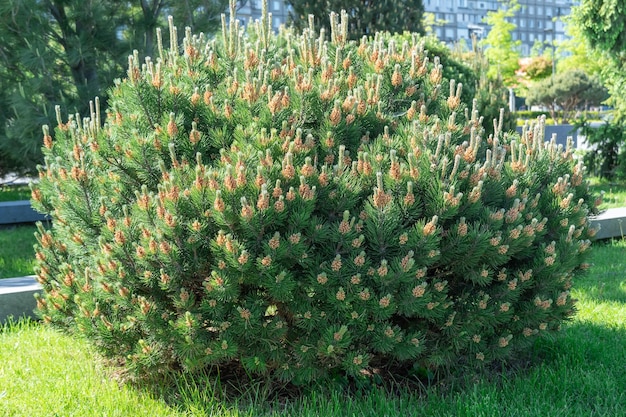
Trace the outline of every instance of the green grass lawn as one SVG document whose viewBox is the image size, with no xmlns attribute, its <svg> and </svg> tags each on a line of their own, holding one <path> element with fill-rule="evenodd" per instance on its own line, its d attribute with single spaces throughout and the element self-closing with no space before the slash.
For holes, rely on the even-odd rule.
<svg viewBox="0 0 626 417">
<path fill-rule="evenodd" d="M 0 416 L 28 417 L 33 416 L 248 416 L 570 416 L 626 416 L 626 240 L 595 244 L 589 274 L 577 279 L 573 290 L 579 312 L 554 341 L 539 341 L 527 356 L 535 361 L 535 366 L 511 368 L 502 374 L 485 374 L 478 378 L 469 376 L 453 385 L 438 386 L 413 392 L 401 387 L 391 393 L 381 388 L 361 396 L 316 386 L 294 400 L 266 400 L 264 384 L 239 388 L 242 395 L 221 401 L 213 394 L 218 391 L 215 379 L 179 380 L 177 386 L 162 385 L 139 388 L 115 382 L 115 369 L 104 365 L 86 342 L 35 323 L 22 323 L 4 326 L 0 333 Z"/>
<path fill-rule="evenodd" d="M 35 242 L 34 233 L 36 229 L 34 225 L 20 225 L 18 226 L 3 226 L 0 230 L 0 279 L 28 275 L 33 274 L 34 260 L 34 253 L 33 246 Z M 0 188 L 0 202 L 22 200 L 26 200 L 30 199 L 30 188 L 26 185 L 2 185 Z"/>
<path fill-rule="evenodd" d="M 25 185 L 12 186 L 5 185 L 0 187 L 0 202 L 6 201 L 25 200 L 30 200 L 31 196 L 30 188 Z"/>
<path fill-rule="evenodd" d="M 0 279 L 29 275 L 34 274 L 33 270 L 35 262 L 33 245 L 37 242 L 34 236 L 36 229 L 35 225 L 21 225 L 19 226 L 9 226 L 0 229 Z"/>
<path fill-rule="evenodd" d="M 594 195 L 599 196 L 603 191 L 603 203 L 599 206 L 600 210 L 604 210 L 608 208 L 622 207 L 626 207 L 626 183 L 613 183 L 605 180 L 601 180 L 593 177 L 590 181 L 590 187 Z"/>
</svg>

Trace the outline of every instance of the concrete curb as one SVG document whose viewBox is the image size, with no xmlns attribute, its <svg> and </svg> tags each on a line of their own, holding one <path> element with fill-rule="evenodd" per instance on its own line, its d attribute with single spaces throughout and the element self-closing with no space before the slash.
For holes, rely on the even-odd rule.
<svg viewBox="0 0 626 417">
<path fill-rule="evenodd" d="M 621 238 L 626 236 L 626 223 L 626 211 L 626 207 L 622 207 L 618 208 L 610 208 L 596 216 L 590 218 L 591 227 L 600 227 L 595 237 L 598 239 L 615 238 Z"/>
<path fill-rule="evenodd" d="M 36 307 L 36 301 L 34 297 L 34 293 L 41 292 L 42 288 L 40 284 L 36 281 L 35 276 L 27 276 L 23 277 L 0 279 L 0 323 L 4 322 L 11 316 L 16 319 L 20 317 L 35 317 L 34 311 Z"/>
<path fill-rule="evenodd" d="M 38 221 L 42 221 L 46 219 L 46 216 L 36 211 L 32 208 L 29 200 L 20 200 L 18 201 L 0 202 L 0 225 L 5 225 L 19 223 L 30 223 Z"/>
</svg>

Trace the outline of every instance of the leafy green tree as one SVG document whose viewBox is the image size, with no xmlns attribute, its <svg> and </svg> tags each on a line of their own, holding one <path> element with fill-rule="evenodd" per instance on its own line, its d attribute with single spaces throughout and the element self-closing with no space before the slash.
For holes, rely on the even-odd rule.
<svg viewBox="0 0 626 417">
<path fill-rule="evenodd" d="M 624 93 L 626 86 L 626 0 L 583 0 L 574 10 L 575 23 L 580 29 L 584 37 L 594 49 L 604 57 L 601 74 L 602 78 L 610 93 L 610 97 L 607 102 L 615 107 L 617 119 L 621 121 L 626 117 L 626 97 Z"/>
<path fill-rule="evenodd" d="M 490 65 L 487 75 L 491 78 L 501 77 L 507 87 L 515 85 L 515 73 L 519 66 L 519 60 L 520 56 L 519 47 L 522 42 L 513 40 L 512 31 L 517 27 L 510 19 L 515 16 L 520 7 L 516 0 L 501 1 L 503 7 L 497 10 L 488 12 L 484 20 L 491 28 L 488 34 L 481 42 L 485 49 L 485 54 Z"/>
<path fill-rule="evenodd" d="M 606 58 L 602 56 L 602 53 L 592 47 L 589 41 L 584 34 L 582 28 L 571 14 L 570 16 L 564 16 L 566 38 L 562 41 L 558 43 L 557 51 L 558 61 L 556 62 L 557 72 L 564 72 L 569 70 L 578 69 L 585 71 L 588 75 L 600 75 L 604 66 L 606 65 Z"/>
<path fill-rule="evenodd" d="M 554 79 L 548 78 L 533 85 L 529 90 L 526 99 L 527 105 L 542 105 L 547 107 L 551 114 L 552 118 L 556 120 L 556 110 L 562 109 L 562 121 L 566 123 L 574 111 L 584 109 L 591 105 L 598 105 L 607 98 L 607 94 L 606 90 L 599 81 L 597 77 L 590 77 L 584 72 L 580 70 L 573 70 L 563 73 L 559 73 L 555 75 Z"/>
<path fill-rule="evenodd" d="M 615 59 L 621 61 L 626 60 L 626 56 L 624 52 L 626 49 L 626 1 L 622 0 L 583 0 L 575 10 L 575 18 L 584 35 L 589 41 L 593 47 L 615 54 Z"/>
<path fill-rule="evenodd" d="M 340 13 L 344 9 L 350 18 L 348 36 L 353 39 L 359 39 L 363 36 L 373 36 L 376 31 L 388 31 L 392 33 L 400 33 L 407 31 L 418 33 L 424 33 L 423 20 L 424 9 L 422 0 L 325 0 L 321 1 L 303 0 L 287 0 L 286 3 L 290 5 L 292 9 L 291 17 L 295 26 L 301 28 L 308 26 L 309 16 L 315 14 L 316 23 L 327 29 L 325 33 L 330 34 L 330 12 Z"/>
</svg>

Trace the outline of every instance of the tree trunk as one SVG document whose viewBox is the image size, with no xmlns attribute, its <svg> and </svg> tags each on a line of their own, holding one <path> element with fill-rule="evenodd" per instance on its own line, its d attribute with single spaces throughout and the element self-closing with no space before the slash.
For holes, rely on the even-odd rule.
<svg viewBox="0 0 626 417">
<path fill-rule="evenodd" d="M 91 39 L 94 37 L 95 25 L 92 15 L 86 10 L 72 23 L 67 16 L 63 2 L 56 1 L 52 2 L 48 2 L 50 12 L 58 24 L 61 31 L 61 36 L 59 40 L 64 49 L 66 59 L 69 66 L 73 81 L 82 103 L 86 103 L 99 93 L 99 79 L 97 70 L 98 66 L 95 51 L 90 51 L 88 45 L 84 44 L 81 38 Z M 74 22 L 74 28 L 71 27 Z"/>
<path fill-rule="evenodd" d="M 163 0 L 153 0 L 151 1 L 145 0 L 140 1 L 143 17 L 144 43 L 144 50 L 142 51 L 145 55 L 154 58 L 155 40 L 155 32 L 158 25 L 158 17 L 164 5 Z"/>
</svg>

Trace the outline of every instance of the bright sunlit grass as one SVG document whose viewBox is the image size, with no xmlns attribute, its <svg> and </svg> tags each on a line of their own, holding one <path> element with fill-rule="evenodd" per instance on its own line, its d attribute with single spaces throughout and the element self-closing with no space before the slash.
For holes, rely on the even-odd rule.
<svg viewBox="0 0 626 417">
<path fill-rule="evenodd" d="M 591 191 L 597 196 L 603 193 L 602 203 L 599 207 L 600 210 L 604 210 L 609 208 L 626 207 L 626 183 L 615 183 L 595 178 L 591 178 L 590 185 Z"/>
<path fill-rule="evenodd" d="M 29 186 L 23 185 L 16 186 L 10 185 L 12 186 L 3 185 L 5 186 L 0 186 L 0 202 L 6 201 L 27 200 L 31 199 L 31 194 Z"/>
</svg>

